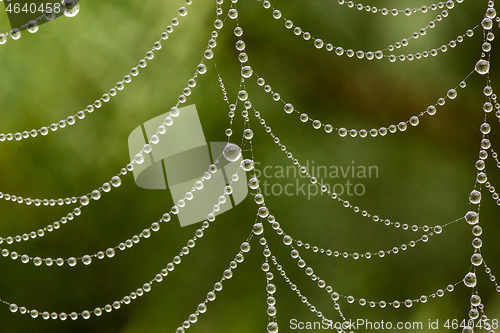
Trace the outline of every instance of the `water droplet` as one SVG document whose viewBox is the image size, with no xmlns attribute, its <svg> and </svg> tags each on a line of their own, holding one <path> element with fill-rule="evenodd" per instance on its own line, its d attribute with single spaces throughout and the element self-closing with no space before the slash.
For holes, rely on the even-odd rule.
<svg viewBox="0 0 500 333">
<path fill-rule="evenodd" d="M 242 77 L 246 78 L 250 78 L 251 77 L 253 73 L 253 69 L 249 66 L 243 66 L 241 72 Z"/>
<path fill-rule="evenodd" d="M 246 46 L 245 42 L 242 41 L 242 40 L 238 40 L 240 41 L 236 42 L 235 46 L 237 50 L 242 51 L 244 50 Z"/>
<path fill-rule="evenodd" d="M 475 273 L 471 273 L 471 272 L 464 277 L 463 281 L 465 285 L 466 286 L 470 288 L 471 288 L 475 287 L 477 283 L 477 279 Z"/>
<path fill-rule="evenodd" d="M 470 302 L 472 306 L 479 306 L 477 305 L 481 304 L 481 299 L 479 295 L 473 294 L 472 296 L 471 294 Z"/>
<path fill-rule="evenodd" d="M 482 50 L 485 52 L 489 52 L 491 49 L 491 44 L 488 42 L 484 42 L 482 45 Z"/>
<path fill-rule="evenodd" d="M 478 173 L 476 178 L 479 183 L 483 184 L 487 181 L 487 177 L 486 173 L 482 172 L 481 172 L 479 173 Z"/>
<path fill-rule="evenodd" d="M 89 203 L 89 198 L 86 196 L 82 196 L 80 199 L 80 203 L 84 206 L 88 205 Z"/>
<path fill-rule="evenodd" d="M 341 137 L 345 137 L 348 133 L 347 129 L 345 128 L 340 128 L 338 131 L 338 132 Z"/>
<path fill-rule="evenodd" d="M 267 327 L 267 332 L 270 333 L 274 333 L 279 332 L 279 327 L 277 323 L 275 322 L 270 322 Z"/>
<path fill-rule="evenodd" d="M 238 92 L 238 99 L 240 99 L 242 101 L 246 101 L 248 98 L 248 93 L 244 90 L 242 90 Z"/>
<path fill-rule="evenodd" d="M 471 309 L 469 312 L 469 318 L 473 319 L 474 320 L 478 318 L 479 316 L 479 311 L 476 309 Z"/>
<path fill-rule="evenodd" d="M 412 126 L 417 126 L 419 123 L 419 118 L 416 116 L 412 116 L 414 117 L 411 117 L 409 121 Z"/>
<path fill-rule="evenodd" d="M 28 23 L 26 27 L 27 29 L 30 33 L 36 33 L 38 31 L 39 27 L 37 22 L 33 20 L 29 22 Z"/>
<path fill-rule="evenodd" d="M 235 9 L 233 8 L 228 11 L 228 16 L 232 19 L 236 19 L 238 16 L 238 11 Z"/>
<path fill-rule="evenodd" d="M 48 9 L 45 13 L 44 15 L 45 17 L 48 21 L 52 21 L 56 16 L 56 15 L 52 9 Z"/>
<path fill-rule="evenodd" d="M 324 42 L 320 39 L 316 39 L 314 42 L 314 46 L 318 49 L 322 48 L 324 44 Z"/>
<path fill-rule="evenodd" d="M 223 152 L 224 157 L 230 162 L 233 162 L 238 160 L 241 156 L 241 148 L 238 146 L 232 143 L 228 143 L 224 149 Z"/>
<path fill-rule="evenodd" d="M 477 191 L 478 190 L 473 190 L 470 194 L 469 199 L 470 203 L 474 204 L 478 204 L 481 200 L 481 192 Z"/>
<path fill-rule="evenodd" d="M 482 247 L 482 241 L 481 239 L 476 237 L 476 238 L 473 239 L 472 244 L 474 248 L 478 249 Z"/>
<path fill-rule="evenodd" d="M 85 255 L 84 257 L 83 255 L 82 261 L 85 265 L 89 265 L 92 261 L 92 260 L 91 256 L 87 255 Z"/>
<path fill-rule="evenodd" d="M 253 233 L 257 235 L 259 235 L 263 233 L 264 229 L 263 224 L 261 223 L 255 223 L 253 226 Z"/>
<path fill-rule="evenodd" d="M 490 133 L 491 129 L 491 126 L 487 123 L 483 123 L 480 128 L 480 129 L 483 134 L 487 134 Z"/>
<path fill-rule="evenodd" d="M 481 146 L 483 149 L 487 149 L 490 148 L 491 144 L 490 140 L 488 139 L 482 139 L 481 142 Z"/>
<path fill-rule="evenodd" d="M 76 16 L 79 12 L 80 7 L 79 4 L 79 0 L 64 0 L 62 3 L 62 8 L 63 12 L 66 17 L 72 17 Z"/>
<path fill-rule="evenodd" d="M 471 258 L 471 262 L 474 266 L 478 266 L 482 264 L 483 263 L 483 259 L 481 255 L 482 254 L 476 253 L 474 254 L 473 254 Z"/>
<path fill-rule="evenodd" d="M 92 198 L 92 199 L 97 200 L 99 200 L 101 198 L 101 194 L 99 190 L 94 190 L 94 192 L 93 190 L 91 194 Z"/>
<path fill-rule="evenodd" d="M 475 68 L 476 72 L 477 72 L 482 75 L 489 73 L 489 69 L 490 67 L 489 61 L 487 61 L 483 59 L 481 59 L 476 63 Z"/>
<path fill-rule="evenodd" d="M 267 207 L 263 206 L 258 209 L 258 214 L 261 218 L 265 218 L 269 215 L 269 211 Z"/>
<path fill-rule="evenodd" d="M 207 68 L 205 64 L 201 63 L 197 66 L 197 72 L 200 74 L 205 74 L 207 70 Z"/>
<path fill-rule="evenodd" d="M 11 30 L 10 35 L 13 40 L 18 40 L 21 36 L 21 31 L 18 29 L 16 28 Z"/>
<path fill-rule="evenodd" d="M 246 129 L 245 131 L 244 129 L 243 136 L 247 139 L 252 139 L 253 137 L 253 131 L 250 129 Z"/>
<path fill-rule="evenodd" d="M 115 250 L 112 248 L 108 248 L 106 251 L 106 255 L 110 258 L 114 257 L 115 253 Z"/>
<path fill-rule="evenodd" d="M 243 242 L 245 243 L 242 243 L 240 247 L 241 251 L 246 253 L 247 252 L 250 250 L 250 244 L 247 242 Z"/>
<path fill-rule="evenodd" d="M 143 155 L 139 153 L 140 154 L 136 154 L 134 158 L 134 161 L 138 164 L 142 164 L 144 161 L 144 157 Z"/>
<path fill-rule="evenodd" d="M 489 30 L 491 29 L 493 25 L 493 21 L 489 18 L 484 18 L 481 24 L 482 24 L 482 25 L 485 30 Z"/>
<path fill-rule="evenodd" d="M 454 89 L 450 89 L 447 93 L 448 98 L 453 99 L 455 99 L 457 96 L 457 91 Z"/>
<path fill-rule="evenodd" d="M 120 177 L 116 176 L 113 176 L 111 180 L 111 184 L 115 187 L 117 187 L 121 185 L 121 181 Z"/>
<path fill-rule="evenodd" d="M 494 8 L 490 7 L 491 8 L 488 8 L 486 12 L 486 16 L 491 19 L 495 18 L 497 13 L 496 14 L 496 10 Z"/>
<path fill-rule="evenodd" d="M 254 177 L 249 180 L 248 184 L 251 189 L 257 189 L 259 186 L 259 180 L 256 178 Z"/>
<path fill-rule="evenodd" d="M 484 95 L 486 96 L 490 96 L 493 92 L 492 87 L 490 86 L 486 86 L 483 90 Z"/>
<path fill-rule="evenodd" d="M 289 114 L 293 112 L 294 110 L 294 106 L 292 104 L 288 103 L 286 105 L 285 103 L 284 110 L 285 112 Z"/>
<path fill-rule="evenodd" d="M 465 326 L 462 330 L 462 333 L 474 333 L 474 329 L 473 328 L 469 326 Z"/>
<path fill-rule="evenodd" d="M 241 162 L 241 168 L 245 171 L 249 171 L 253 169 L 254 167 L 254 163 L 253 161 L 249 159 L 246 159 Z"/>
</svg>

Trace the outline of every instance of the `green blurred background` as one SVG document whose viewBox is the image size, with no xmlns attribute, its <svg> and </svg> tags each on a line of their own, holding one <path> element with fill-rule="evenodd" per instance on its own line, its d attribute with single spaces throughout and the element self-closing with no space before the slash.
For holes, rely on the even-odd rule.
<svg viewBox="0 0 500 333">
<path fill-rule="evenodd" d="M 378 166 L 379 178 L 361 179 L 367 190 L 363 196 L 343 197 L 374 214 L 403 223 L 434 226 L 455 220 L 469 211 L 468 196 L 473 188 L 481 134 L 484 77 L 474 74 L 467 81 L 467 89 L 458 89 L 458 98 L 445 104 L 434 117 L 423 116 L 419 127 L 382 138 L 343 138 L 318 131 L 283 112 L 281 103 L 276 103 L 255 84 L 255 75 L 246 84 L 252 101 L 278 137 L 299 160 L 326 166 Z M 318 50 L 286 29 L 258 0 L 239 1 L 239 17 L 253 70 L 300 111 L 338 127 L 372 129 L 399 123 L 422 111 L 466 77 L 480 56 L 483 33 L 478 28 L 474 37 L 443 54 L 423 60 L 398 62 L 360 60 Z M 121 1 L 82 1 L 79 15 L 71 19 L 63 17 L 42 26 L 34 36 L 24 31 L 21 39 L 0 46 L 0 133 L 37 129 L 75 114 L 113 87 L 145 55 L 184 2 L 180 1 Z M 82 195 L 110 180 L 128 161 L 127 137 L 140 124 L 171 109 L 194 72 L 213 29 L 216 2 L 195 0 L 154 59 L 111 101 L 75 125 L 42 138 L 1 143 L 0 191 L 33 198 L 54 198 Z M 0 309 L 0 332 L 172 332 L 186 320 L 217 282 L 250 232 L 255 219 L 256 205 L 249 196 L 241 205 L 217 218 L 188 256 L 161 284 L 154 283 L 152 292 L 117 311 L 87 320 L 46 321 L 11 312 L 6 305 Z M 110 259 L 96 260 L 88 267 L 38 267 L 5 258 L 1 259 L 0 298 L 38 311 L 79 312 L 119 300 L 155 276 L 176 255 L 200 225 L 181 228 L 175 218 L 152 237 Z M 473 236 L 469 225 L 461 220 L 427 242 L 400 254 L 366 260 L 331 258 L 302 250 L 301 255 L 320 277 L 342 294 L 374 300 L 414 299 L 461 280 L 469 270 Z M 79 257 L 111 247 L 137 234 L 171 208 L 170 192 L 138 189 L 129 173 L 120 187 L 83 210 L 83 215 L 56 232 L 32 241 L 12 244 L 10 250 L 42 257 Z M 268 196 L 266 203 L 287 234 L 320 247 L 360 253 L 391 249 L 422 235 L 389 227 L 365 219 L 326 197 Z M 435 18 L 436 12 L 395 17 L 369 14 L 326 0 L 295 1 L 275 0 L 272 4 L 314 37 L 355 50 L 376 50 L 407 37 Z M 264 258 L 256 237 L 245 260 L 189 332 L 263 332 L 267 326 L 265 276 L 260 267 Z M 420 321 L 468 318 L 470 290 L 461 285 L 450 295 L 408 308 L 382 310 L 339 301 L 346 318 L 376 321 Z M 212 61 L 207 61 L 208 73 L 199 77 L 187 104 L 197 105 L 207 141 L 224 141 L 228 111 L 219 88 Z M 435 49 L 481 22 L 487 4 L 486 0 L 460 3 L 424 37 L 411 41 L 404 53 Z M 0 205 L 0 236 L 15 235 L 42 228 L 69 212 L 68 207 L 30 207 L 1 200 Z M 267 222 L 265 235 L 275 256 L 305 296 L 328 318 L 339 320 L 330 297 L 300 270 L 279 238 Z M 233 32 L 235 22 L 227 19 L 219 37 L 214 59 L 232 101 L 238 91 L 239 67 Z M 484 258 L 495 274 L 499 269 L 499 208 L 484 189 L 481 215 Z M 289 320 L 314 321 L 319 320 L 295 295 L 279 275 L 275 274 L 278 320 L 281 332 L 290 332 Z M 255 159 L 263 166 L 289 166 L 289 162 L 257 122 L 251 117 Z M 479 291 L 490 319 L 500 319 L 500 300 L 483 269 L 479 268 Z M 381 1 L 376 6 L 404 8 L 430 5 L 425 1 Z M 486 164 L 491 184 L 500 186 L 499 171 L 490 158 Z M 490 113 L 492 147 L 498 147 L 498 119 Z M 491 77 L 496 90 L 498 74 L 495 39 L 493 45 Z M 6 14 L 0 6 L 0 31 L 10 30 Z M 236 116 L 234 142 L 240 144 L 241 118 Z M 295 179 L 267 179 L 274 183 L 295 183 Z"/>
</svg>

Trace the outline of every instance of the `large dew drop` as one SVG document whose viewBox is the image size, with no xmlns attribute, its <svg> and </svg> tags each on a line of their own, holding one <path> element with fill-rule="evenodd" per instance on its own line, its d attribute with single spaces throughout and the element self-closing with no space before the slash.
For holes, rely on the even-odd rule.
<svg viewBox="0 0 500 333">
<path fill-rule="evenodd" d="M 477 212 L 473 211 L 468 211 L 465 216 L 465 220 L 470 224 L 472 225 L 477 224 L 477 223 L 479 219 L 479 215 Z"/>
<path fill-rule="evenodd" d="M 477 191 L 478 190 L 473 190 L 470 194 L 469 199 L 470 203 L 474 204 L 478 204 L 481 200 L 481 192 Z"/>
<path fill-rule="evenodd" d="M 241 74 L 243 78 L 249 78 L 251 77 L 253 73 L 253 69 L 249 66 L 244 66 L 243 68 L 242 66 Z"/>
<path fill-rule="evenodd" d="M 261 218 L 265 218 L 269 215 L 269 211 L 267 207 L 263 206 L 258 209 L 258 214 Z"/>
<path fill-rule="evenodd" d="M 464 283 L 467 287 L 471 288 L 475 287 L 477 283 L 477 279 L 475 273 L 469 273 L 464 277 L 463 281 Z"/>
<path fill-rule="evenodd" d="M 481 59 L 476 63 L 475 68 L 476 72 L 477 72 L 482 75 L 489 73 L 489 70 L 490 66 L 489 62 L 483 59 Z"/>
<path fill-rule="evenodd" d="M 253 227 L 253 233 L 257 235 L 259 235 L 263 233 L 264 229 L 263 224 L 261 223 L 255 223 Z"/>
<path fill-rule="evenodd" d="M 481 255 L 482 254 L 476 253 L 471 257 L 471 263 L 475 266 L 479 266 L 483 263 L 483 259 Z"/>
<path fill-rule="evenodd" d="M 228 143 L 224 149 L 223 152 L 224 157 L 230 162 L 233 162 L 238 160 L 241 156 L 241 148 L 238 146 L 232 143 Z"/>
<path fill-rule="evenodd" d="M 66 17 L 73 17 L 77 15 L 79 11 L 80 7 L 79 4 L 79 0 L 64 0 L 62 4 L 62 6 L 63 12 Z"/>
<path fill-rule="evenodd" d="M 137 164 L 142 164 L 144 161 L 144 157 L 143 155 L 139 153 L 140 154 L 135 155 L 134 160 Z"/>
</svg>

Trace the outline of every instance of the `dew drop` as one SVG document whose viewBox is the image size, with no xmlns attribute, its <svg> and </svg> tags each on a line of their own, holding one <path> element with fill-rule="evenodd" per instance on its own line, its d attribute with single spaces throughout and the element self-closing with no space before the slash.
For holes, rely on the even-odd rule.
<svg viewBox="0 0 500 333">
<path fill-rule="evenodd" d="M 257 235 L 261 235 L 263 233 L 264 229 L 263 224 L 261 223 L 255 223 L 253 227 L 253 233 Z"/>
<path fill-rule="evenodd" d="M 489 70 L 490 66 L 489 62 L 483 59 L 481 59 L 476 63 L 475 68 L 476 72 L 477 72 L 482 75 L 489 73 Z"/>
<path fill-rule="evenodd" d="M 16 28 L 11 30 L 10 35 L 13 40 L 18 40 L 21 36 L 21 31 L 18 29 Z"/>
<path fill-rule="evenodd" d="M 38 31 L 39 27 L 37 22 L 33 20 L 29 22 L 28 23 L 26 27 L 27 29 L 30 33 L 36 33 Z"/>
<path fill-rule="evenodd" d="M 465 285 L 466 286 L 470 288 L 471 288 L 475 287 L 477 283 L 477 279 L 475 273 L 469 273 L 464 277 L 463 281 Z"/>
<path fill-rule="evenodd" d="M 448 98 L 453 99 L 455 99 L 457 96 L 457 91 L 454 89 L 450 89 L 447 94 Z"/>
<path fill-rule="evenodd" d="M 479 215 L 477 212 L 473 211 L 468 211 L 465 216 L 465 219 L 469 224 L 473 225 L 477 224 L 477 223 L 479 219 Z"/>
<path fill-rule="evenodd" d="M 482 254 L 476 253 L 471 257 L 471 262 L 474 266 L 478 266 L 482 264 L 483 263 L 483 259 L 481 255 Z"/>
<path fill-rule="evenodd" d="M 267 332 L 270 333 L 275 333 L 279 331 L 279 327 L 277 323 L 275 322 L 270 322 L 267 327 Z"/>
<path fill-rule="evenodd" d="M 241 251 L 246 253 L 247 252 L 250 250 L 250 244 L 247 242 L 243 242 L 245 243 L 242 243 L 240 247 Z"/>
<path fill-rule="evenodd" d="M 66 17 L 72 17 L 76 16 L 79 12 L 80 7 L 79 4 L 79 0 L 64 0 L 62 3 L 62 8 L 63 12 Z"/>
<path fill-rule="evenodd" d="M 470 203 L 474 204 L 478 204 L 481 200 L 481 192 L 477 191 L 478 190 L 473 190 L 470 194 L 469 199 Z"/>
<path fill-rule="evenodd" d="M 245 131 L 244 129 L 243 136 L 247 139 L 252 139 L 253 137 L 253 131 L 250 129 L 246 129 Z"/>
<path fill-rule="evenodd" d="M 483 134 L 487 134 L 490 133 L 491 129 L 491 126 L 487 123 L 483 123 L 480 128 L 480 129 Z"/>
<path fill-rule="evenodd" d="M 139 153 L 140 154 L 136 154 L 134 158 L 134 161 L 138 164 L 142 164 L 144 161 L 144 157 L 143 155 Z"/>
<path fill-rule="evenodd" d="M 241 168 L 245 171 L 249 171 L 253 169 L 254 167 L 254 162 L 252 160 L 248 159 L 244 159 L 241 163 Z"/>
<path fill-rule="evenodd" d="M 224 149 L 223 152 L 224 157 L 230 162 L 233 162 L 238 160 L 241 156 L 241 148 L 238 146 L 232 143 L 228 143 Z"/>
<path fill-rule="evenodd" d="M 241 73 L 242 77 L 246 78 L 250 78 L 251 77 L 253 73 L 253 69 L 249 66 L 244 66 L 241 71 Z"/>
</svg>

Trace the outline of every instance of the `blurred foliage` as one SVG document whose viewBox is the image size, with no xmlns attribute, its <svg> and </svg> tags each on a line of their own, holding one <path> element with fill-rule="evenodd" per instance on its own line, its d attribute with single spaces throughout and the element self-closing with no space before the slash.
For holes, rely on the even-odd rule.
<svg viewBox="0 0 500 333">
<path fill-rule="evenodd" d="M 245 83 L 253 104 L 297 159 L 324 166 L 378 166 L 379 176 L 360 180 L 366 187 L 365 195 L 344 198 L 376 215 L 403 223 L 434 226 L 458 219 L 468 211 L 468 195 L 473 188 L 483 112 L 485 77 L 474 73 L 467 81 L 467 89 L 458 89 L 458 98 L 439 108 L 436 116 L 423 116 L 419 127 L 382 138 L 341 138 L 318 131 L 282 111 L 282 106 L 255 84 L 255 76 Z M 312 45 L 286 29 L 258 0 L 238 2 L 239 17 L 252 67 L 284 100 L 292 102 L 297 109 L 336 127 L 368 128 L 393 125 L 425 110 L 468 75 L 480 55 L 481 31 L 449 51 L 423 60 L 390 62 L 340 57 Z M 34 36 L 24 32 L 22 38 L 0 46 L 0 133 L 16 132 L 48 125 L 83 109 L 115 85 L 149 50 L 183 1 L 82 1 L 80 13 L 74 18 L 61 18 L 42 26 Z M 170 109 L 195 71 L 213 29 L 216 2 L 195 0 L 156 56 L 122 92 L 84 120 L 42 138 L 1 143 L 1 191 L 34 198 L 56 198 L 84 194 L 107 181 L 128 162 L 127 135 L 140 124 Z M 174 332 L 218 281 L 250 231 L 255 220 L 256 203 L 249 196 L 240 206 L 217 218 L 182 263 L 160 284 L 155 283 L 151 292 L 117 311 L 87 320 L 47 321 L 10 313 L 5 305 L 0 311 L 0 332 Z M 37 267 L 8 259 L 1 259 L 0 298 L 33 309 L 63 312 L 90 310 L 122 298 L 154 277 L 180 250 L 200 225 L 181 228 L 175 218 L 151 238 L 110 259 L 96 260 L 88 267 Z M 302 258 L 339 293 L 375 300 L 414 299 L 461 280 L 469 269 L 472 252 L 470 226 L 462 220 L 415 248 L 384 258 L 348 260 L 301 251 Z M 39 257 L 78 257 L 111 247 L 142 231 L 173 205 L 168 191 L 150 191 L 137 188 L 130 176 L 124 177 L 122 186 L 83 210 L 83 214 L 57 231 L 32 241 L 12 244 L 9 249 Z M 420 233 L 400 230 L 367 220 L 322 195 L 307 200 L 304 196 L 267 196 L 266 203 L 288 235 L 328 249 L 363 253 L 389 249 L 420 237 Z M 326 0 L 295 1 L 275 0 L 272 5 L 316 38 L 356 50 L 376 50 L 407 37 L 434 19 L 436 13 L 390 16 L 374 15 Z M 190 332 L 263 332 L 267 321 L 262 249 L 255 237 L 248 255 Z M 218 85 L 215 62 L 232 101 L 238 92 L 239 66 L 233 31 L 236 22 L 227 18 L 220 33 L 213 61 L 207 61 L 208 73 L 200 77 L 187 103 L 197 105 L 208 142 L 225 140 L 228 111 Z M 463 319 L 468 316 L 470 291 L 461 284 L 453 294 L 405 309 L 380 309 L 340 303 L 347 318 L 392 321 Z M 486 0 L 458 3 L 447 18 L 403 50 L 405 54 L 437 48 L 482 21 Z M 1 201 L 0 206 L 0 236 L 15 235 L 44 227 L 69 212 L 68 207 L 30 207 Z M 305 296 L 329 318 L 339 320 L 330 297 L 300 271 L 279 237 L 266 222 L 266 235 L 273 253 Z M 481 210 L 485 260 L 495 273 L 500 270 L 498 240 L 498 207 L 484 189 Z M 278 321 L 282 332 L 289 332 L 289 320 L 310 321 L 318 320 L 276 273 Z M 262 170 L 265 166 L 287 166 L 291 164 L 252 117 L 254 155 Z M 493 285 L 479 269 L 479 290 L 490 318 L 499 318 L 500 302 Z M 386 8 L 429 5 L 423 1 L 382 1 L 377 6 Z M 497 40 L 493 42 L 492 88 L 498 89 Z M 499 184 L 498 170 L 490 158 L 487 162 L 491 184 Z M 498 123 L 490 113 L 492 145 L 498 147 Z M 241 128 L 240 108 L 236 115 L 234 142 L 239 144 Z M 0 32 L 9 30 L 6 14 L 0 10 Z M 286 184 L 297 180 L 270 178 L 267 182 Z"/>
</svg>

